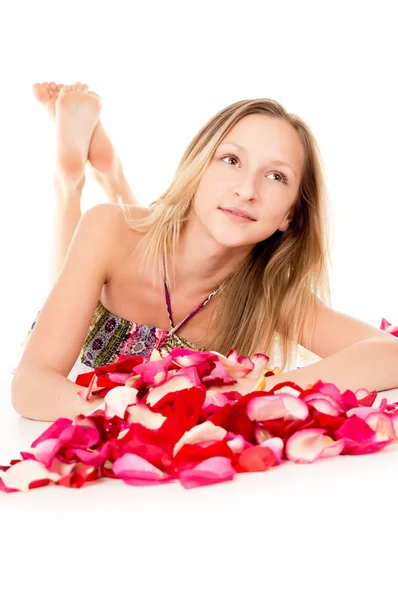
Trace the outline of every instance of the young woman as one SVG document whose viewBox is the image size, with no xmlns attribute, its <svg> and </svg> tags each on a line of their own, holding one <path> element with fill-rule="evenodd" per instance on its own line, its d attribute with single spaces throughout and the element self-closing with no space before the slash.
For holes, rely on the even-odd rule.
<svg viewBox="0 0 398 600">
<path fill-rule="evenodd" d="M 240 354 L 267 353 L 282 371 L 267 380 L 267 388 L 281 381 L 293 381 L 304 387 L 320 379 L 334 383 L 341 389 L 365 388 L 382 390 L 398 386 L 398 340 L 382 330 L 331 309 L 327 269 L 328 257 L 325 189 L 318 146 L 307 124 L 271 99 L 241 100 L 220 111 L 198 132 L 183 155 L 174 178 L 166 192 L 148 208 L 139 207 L 123 175 L 121 165 L 99 119 L 100 98 L 83 86 L 34 85 L 35 94 L 55 118 L 57 137 L 57 166 L 54 179 L 57 205 L 52 289 L 40 312 L 15 373 L 12 386 L 12 404 L 22 416 L 45 421 L 86 412 L 102 402 L 96 398 L 89 406 L 76 394 L 82 388 L 74 383 L 77 372 L 116 361 L 121 354 L 149 355 L 155 347 L 164 353 L 176 346 L 214 350 L 226 354 L 233 348 Z M 95 175 L 113 202 L 92 207 L 81 217 L 80 204 L 86 160 L 91 162 Z M 298 370 L 291 370 L 298 343 L 323 359 Z M 241 379 L 234 388 L 244 393 L 253 388 L 253 381 Z M 153 168 L 163 152 L 154 139 Z"/>
</svg>

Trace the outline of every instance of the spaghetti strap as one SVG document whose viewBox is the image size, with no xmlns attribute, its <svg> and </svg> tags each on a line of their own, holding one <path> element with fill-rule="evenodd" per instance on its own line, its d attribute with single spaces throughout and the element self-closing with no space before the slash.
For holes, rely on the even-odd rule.
<svg viewBox="0 0 398 600">
<path fill-rule="evenodd" d="M 185 324 L 203 308 L 219 291 L 220 287 L 218 287 L 188 315 L 181 322 L 174 326 L 171 305 L 169 285 L 167 277 L 166 270 L 165 258 L 163 255 L 164 280 L 164 284 L 166 304 L 170 325 L 171 328 L 169 332 L 169 336 L 173 335 Z"/>
</svg>

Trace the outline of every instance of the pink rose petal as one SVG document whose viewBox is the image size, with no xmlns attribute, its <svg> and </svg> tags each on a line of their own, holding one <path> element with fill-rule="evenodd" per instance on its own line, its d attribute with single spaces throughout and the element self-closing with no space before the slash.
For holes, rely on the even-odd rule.
<svg viewBox="0 0 398 600">
<path fill-rule="evenodd" d="M 381 413 L 372 413 L 365 418 L 365 422 L 376 432 L 376 441 L 382 441 L 386 440 L 397 441 L 397 437 L 396 436 L 392 419 L 389 415 Z"/>
<path fill-rule="evenodd" d="M 228 432 L 227 436 L 225 438 L 227 444 L 231 450 L 235 454 L 240 454 L 245 448 L 250 446 L 250 443 L 246 441 L 244 437 L 240 434 L 233 434 L 232 432 Z"/>
<path fill-rule="evenodd" d="M 269 361 L 269 358 L 266 354 L 256 353 L 252 359 L 253 367 L 252 372 L 248 373 L 247 378 L 254 379 L 258 379 L 265 369 Z"/>
<path fill-rule="evenodd" d="M 313 400 L 307 401 L 307 404 L 312 406 L 319 412 L 330 415 L 334 416 L 338 416 L 342 411 L 337 408 L 328 399 L 320 398 L 316 398 Z"/>
<path fill-rule="evenodd" d="M 280 465 L 282 461 L 282 457 L 284 445 L 283 439 L 277 437 L 273 437 L 263 442 L 259 446 L 268 448 L 274 453 L 276 461 L 276 465 Z"/>
<path fill-rule="evenodd" d="M 36 460 L 43 464 L 45 467 L 50 468 L 52 464 L 53 460 L 55 456 L 62 444 L 59 440 L 54 438 L 51 438 L 39 443 L 35 448 L 34 456 Z"/>
<path fill-rule="evenodd" d="M 143 363 L 134 367 L 134 372 L 142 376 L 143 380 L 146 384 L 153 385 L 157 385 L 161 383 L 167 379 L 169 367 L 171 366 L 172 362 L 172 357 L 169 353 L 164 359 L 158 360 Z"/>
<path fill-rule="evenodd" d="M 323 433 L 327 430 L 318 429 L 307 429 L 296 432 L 287 440 L 286 447 L 286 456 L 295 463 L 313 463 L 316 459 L 335 456 L 341 454 L 344 448 L 344 440 L 335 441 Z"/>
<path fill-rule="evenodd" d="M 181 367 L 186 367 L 197 366 L 207 361 L 212 360 L 215 358 L 211 352 L 206 352 L 192 351 L 188 349 L 178 348 L 174 348 L 169 356 L 171 357 L 174 363 Z"/>
<path fill-rule="evenodd" d="M 340 427 L 336 430 L 335 434 L 337 438 L 343 440 L 345 444 L 344 450 L 344 454 L 359 454 L 372 453 L 380 450 L 392 442 L 390 440 L 378 441 L 376 432 L 362 419 L 354 415 L 353 415 Z"/>
<path fill-rule="evenodd" d="M 307 418 L 309 410 L 306 402 L 290 394 L 282 393 L 278 393 L 271 395 L 265 395 L 260 392 L 248 401 L 246 409 L 249 419 L 253 421 L 263 421 L 282 418 L 287 419 L 294 419 L 303 420 Z"/>
<path fill-rule="evenodd" d="M 65 418 L 59 418 L 53 423 L 35 440 L 33 442 L 31 445 L 32 449 L 41 442 L 47 439 L 53 438 L 57 439 L 63 430 L 68 427 L 72 424 L 72 420 Z"/>
<path fill-rule="evenodd" d="M 238 362 L 238 356 L 235 350 L 226 357 L 218 352 L 212 351 L 219 359 L 219 360 L 224 366 L 230 375 L 235 378 L 241 378 L 249 374 L 253 370 L 254 365 L 249 366 L 246 364 L 242 364 Z"/>
<path fill-rule="evenodd" d="M 150 485 L 164 483 L 171 480 L 173 478 L 157 468 L 145 459 L 135 454 L 127 453 L 115 461 L 112 468 L 114 474 L 126 483 L 130 485 Z"/>
<path fill-rule="evenodd" d="M 398 337 L 398 325 L 393 325 L 383 318 L 380 327 L 381 329 L 386 331 L 392 334 L 393 336 Z"/>
<path fill-rule="evenodd" d="M 179 476 L 181 484 L 184 488 L 188 489 L 200 486 L 213 484 L 231 480 L 233 479 L 236 472 L 232 465 L 231 459 L 224 457 L 213 457 L 203 461 L 191 469 L 187 469 L 180 472 Z"/>
<path fill-rule="evenodd" d="M 228 385 L 237 383 L 237 379 L 230 376 L 230 375 L 225 367 L 221 362 L 217 360 L 213 369 L 210 374 L 202 377 L 202 383 L 206 383 L 208 385 Z"/>
<path fill-rule="evenodd" d="M 59 441 L 61 442 L 62 446 L 74 448 L 88 448 L 98 443 L 99 439 L 99 433 L 96 428 L 79 425 L 72 425 L 72 426 L 65 428 L 59 436 Z"/>
<path fill-rule="evenodd" d="M 226 396 L 222 393 L 214 390 L 207 390 L 205 400 L 203 406 L 203 410 L 206 412 L 213 412 L 219 408 L 227 404 L 234 404 L 236 400 L 231 400 Z"/>
</svg>

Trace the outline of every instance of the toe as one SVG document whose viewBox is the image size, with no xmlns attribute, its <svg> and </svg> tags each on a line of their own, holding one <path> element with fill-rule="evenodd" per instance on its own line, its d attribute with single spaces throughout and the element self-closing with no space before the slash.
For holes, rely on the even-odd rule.
<svg viewBox="0 0 398 600">
<path fill-rule="evenodd" d="M 41 101 L 39 102 L 44 102 L 49 98 L 49 94 L 48 89 L 43 85 L 45 84 L 43 84 L 37 83 L 33 84 L 32 89 L 33 93 L 37 100 Z"/>
<path fill-rule="evenodd" d="M 55 82 L 51 82 L 49 85 L 50 90 L 55 91 L 57 87 L 56 83 Z"/>
</svg>

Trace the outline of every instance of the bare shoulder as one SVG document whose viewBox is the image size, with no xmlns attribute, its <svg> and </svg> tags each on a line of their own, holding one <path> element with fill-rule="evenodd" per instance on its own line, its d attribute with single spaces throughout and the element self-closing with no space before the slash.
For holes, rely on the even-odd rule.
<svg viewBox="0 0 398 600">
<path fill-rule="evenodd" d="M 135 220 L 139 220 L 145 218 L 149 213 L 149 209 L 145 207 L 140 206 L 124 205 L 123 209 L 119 205 L 109 203 L 95 206 L 89 211 L 93 211 L 91 217 L 92 221 L 98 221 L 99 228 L 107 232 L 106 237 L 109 244 L 107 253 L 109 258 L 109 274 L 107 278 L 108 281 L 113 278 L 136 247 L 143 235 L 142 233 L 135 230 L 133 226 Z"/>
<path fill-rule="evenodd" d="M 128 221 L 132 221 L 143 218 L 148 215 L 149 209 L 145 207 L 137 206 L 131 206 L 125 205 L 123 210 L 119 205 L 111 203 L 103 203 L 92 207 L 85 212 L 82 218 L 83 219 L 92 225 L 117 234 L 127 233 L 133 231 Z"/>
</svg>

